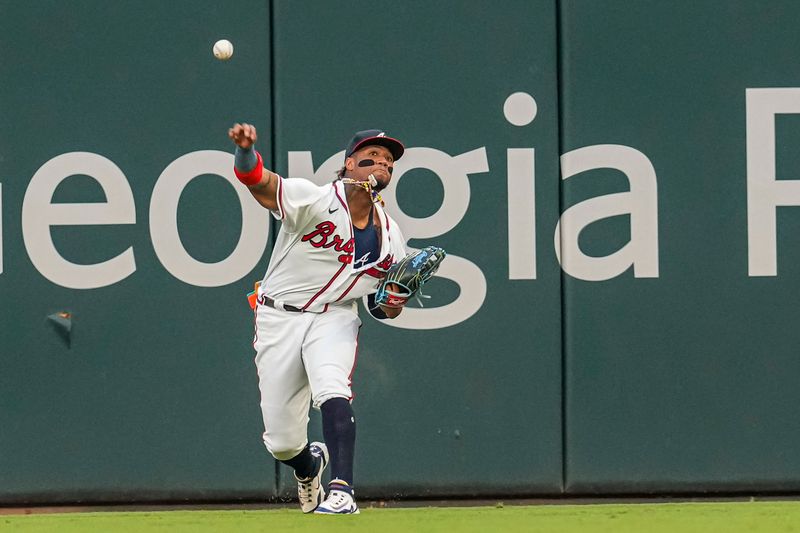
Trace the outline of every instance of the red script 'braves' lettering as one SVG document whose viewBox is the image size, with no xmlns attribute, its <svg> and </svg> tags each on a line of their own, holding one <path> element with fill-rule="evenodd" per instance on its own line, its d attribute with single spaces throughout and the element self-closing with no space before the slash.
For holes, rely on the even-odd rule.
<svg viewBox="0 0 800 533">
<path fill-rule="evenodd" d="M 302 236 L 301 240 L 310 244 L 316 248 L 328 248 L 332 247 L 338 252 L 345 252 L 337 258 L 341 262 L 347 264 L 351 262 L 354 249 L 354 238 L 345 241 L 338 234 L 334 234 L 337 225 L 330 221 L 324 221 L 316 225 L 315 229 L 309 233 Z"/>
</svg>

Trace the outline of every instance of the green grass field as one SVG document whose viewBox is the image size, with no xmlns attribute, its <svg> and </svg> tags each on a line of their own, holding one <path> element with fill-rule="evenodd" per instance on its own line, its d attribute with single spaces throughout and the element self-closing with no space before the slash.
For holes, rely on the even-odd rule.
<svg viewBox="0 0 800 533">
<path fill-rule="evenodd" d="M 556 505 L 499 505 L 491 507 L 404 508 L 362 509 L 362 515 L 340 517 L 303 515 L 297 509 L 255 510 L 65 513 L 0 516 L 0 532 L 51 532 L 66 533 L 92 531 L 125 532 L 257 532 L 292 532 L 323 531 L 327 533 L 344 532 L 475 532 L 514 531 L 560 533 L 622 533 L 631 532 L 654 533 L 681 532 L 770 533 L 800 531 L 800 502 L 727 502 L 723 503 L 657 503 Z"/>
</svg>

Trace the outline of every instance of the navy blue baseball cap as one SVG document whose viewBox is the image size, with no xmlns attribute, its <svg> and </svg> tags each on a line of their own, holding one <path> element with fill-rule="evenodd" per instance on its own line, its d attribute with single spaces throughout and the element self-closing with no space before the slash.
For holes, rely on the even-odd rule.
<svg viewBox="0 0 800 533">
<path fill-rule="evenodd" d="M 376 129 L 372 129 L 357 132 L 349 143 L 346 151 L 345 158 L 350 157 L 354 152 L 367 145 L 377 145 L 386 147 L 391 153 L 395 161 L 401 158 L 404 152 L 404 145 L 398 140 L 388 136 L 384 131 Z"/>
</svg>

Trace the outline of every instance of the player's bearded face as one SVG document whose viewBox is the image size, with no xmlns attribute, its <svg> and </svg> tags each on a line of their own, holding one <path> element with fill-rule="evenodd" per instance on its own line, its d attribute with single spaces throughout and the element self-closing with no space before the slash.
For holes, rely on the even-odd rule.
<svg viewBox="0 0 800 533">
<path fill-rule="evenodd" d="M 353 154 L 354 168 L 352 172 L 354 179 L 361 181 L 367 181 L 370 174 L 372 174 L 377 182 L 373 189 L 379 191 L 384 189 L 390 184 L 394 161 L 390 151 L 384 147 L 380 146 L 367 146 Z"/>
</svg>

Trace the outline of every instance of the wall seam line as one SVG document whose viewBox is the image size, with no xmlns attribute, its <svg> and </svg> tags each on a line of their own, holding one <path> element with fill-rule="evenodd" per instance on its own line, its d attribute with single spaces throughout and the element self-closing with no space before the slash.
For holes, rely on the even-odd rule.
<svg viewBox="0 0 800 533">
<path fill-rule="evenodd" d="M 561 493 L 566 495 L 568 474 L 567 461 L 568 446 L 567 439 L 567 385 L 566 342 L 567 338 L 566 329 L 566 301 L 565 280 L 566 276 L 563 268 L 559 268 L 560 284 L 560 314 L 561 336 Z M 560 158 L 563 152 L 564 140 L 563 105 L 563 80 L 562 31 L 563 11 L 562 0 L 555 0 L 556 65 L 557 131 L 557 149 L 558 163 L 557 168 L 559 217 L 563 210 L 564 202 Z M 559 235 L 559 255 L 563 263 L 563 235 Z"/>
<path fill-rule="evenodd" d="M 274 0 L 267 0 L 268 4 L 268 13 L 269 19 L 268 23 L 269 39 L 268 43 L 269 47 L 269 89 L 270 93 L 269 97 L 270 107 L 270 128 L 269 126 L 270 137 L 269 141 L 272 165 L 268 168 L 275 168 L 277 159 L 276 124 L 277 122 L 276 117 L 277 111 L 275 89 L 276 85 L 275 80 L 275 74 L 276 70 L 275 65 L 276 60 L 275 45 L 275 4 Z M 275 496 L 278 497 L 280 493 L 280 461 L 274 460 L 274 469 Z M 269 234 L 269 244 L 271 251 L 274 246 L 277 230 L 276 226 L 277 222 L 274 217 L 270 217 Z"/>
</svg>

